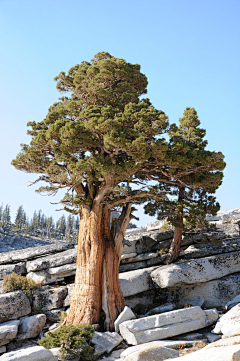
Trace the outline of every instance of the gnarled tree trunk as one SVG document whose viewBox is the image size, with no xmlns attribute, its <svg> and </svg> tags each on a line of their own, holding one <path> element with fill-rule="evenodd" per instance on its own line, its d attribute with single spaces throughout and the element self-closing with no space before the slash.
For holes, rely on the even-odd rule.
<svg viewBox="0 0 240 361">
<path fill-rule="evenodd" d="M 80 219 L 79 234 L 77 254 L 77 266 L 74 289 L 73 291 L 69 313 L 67 317 L 66 323 L 76 325 L 80 323 L 87 323 L 94 324 L 99 322 L 101 308 L 105 313 L 105 330 L 114 330 L 114 322 L 119 314 L 124 309 L 124 300 L 119 283 L 119 266 L 122 250 L 120 243 L 124 235 L 116 242 L 114 240 L 120 237 L 114 237 L 110 229 L 110 209 L 105 205 L 101 205 L 94 211 L 88 209 L 90 208 L 82 206 L 80 212 Z M 129 210 L 128 224 L 130 219 L 130 212 Z"/>
<path fill-rule="evenodd" d="M 182 202 L 184 198 L 185 194 L 185 187 L 180 187 L 179 191 L 178 200 L 177 212 L 176 221 L 177 226 L 175 227 L 174 236 L 170 246 L 169 253 L 168 258 L 167 256 L 166 264 L 169 264 L 175 261 L 178 257 L 180 252 L 180 248 L 182 240 L 183 224 L 183 207 Z"/>
</svg>

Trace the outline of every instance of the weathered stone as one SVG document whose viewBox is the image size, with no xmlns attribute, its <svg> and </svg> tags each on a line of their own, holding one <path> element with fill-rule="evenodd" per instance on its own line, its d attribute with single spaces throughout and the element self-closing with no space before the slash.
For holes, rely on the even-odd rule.
<svg viewBox="0 0 240 361">
<path fill-rule="evenodd" d="M 59 321 L 61 316 L 61 312 L 65 311 L 64 310 L 64 308 L 62 308 L 60 309 L 48 311 L 46 312 L 47 316 L 47 319 L 53 322 L 57 322 Z"/>
<path fill-rule="evenodd" d="M 145 226 L 147 231 L 158 230 L 167 223 L 167 218 L 164 219 L 159 221 L 158 221 L 147 223 Z"/>
<path fill-rule="evenodd" d="M 41 282 L 43 285 L 52 283 L 58 281 L 63 280 L 65 276 L 66 277 L 73 275 L 75 275 L 76 271 L 76 265 L 75 263 L 73 264 L 68 264 L 57 267 L 46 269 L 48 270 L 44 270 L 33 272 L 31 272 L 27 274 L 27 278 L 31 278 L 32 279 L 36 282 Z"/>
<path fill-rule="evenodd" d="M 46 286 L 36 290 L 33 294 L 32 299 L 32 304 L 34 308 L 38 309 L 47 310 L 58 309 L 62 307 L 63 305 L 64 299 L 66 298 L 68 291 L 66 287 L 59 287 L 51 288 L 50 286 Z"/>
<path fill-rule="evenodd" d="M 40 256 L 63 251 L 74 247 L 74 246 L 68 243 L 61 243 L 57 243 L 49 244 L 42 246 L 26 248 L 4 253 L 1 254 L 0 260 L 0 264 L 5 264 L 13 262 L 29 260 Z"/>
<path fill-rule="evenodd" d="M 155 346 L 160 347 L 175 348 L 181 346 L 191 347 L 194 343 L 196 341 L 191 341 L 183 340 L 185 341 L 177 340 L 165 340 L 163 341 L 154 341 L 146 343 L 144 343 L 134 346 L 129 347 L 122 352 L 121 355 L 121 359 L 125 359 L 127 357 L 131 354 L 138 351 L 143 349 L 147 347 L 153 347 Z"/>
<path fill-rule="evenodd" d="M 5 276 L 10 275 L 14 272 L 18 274 L 25 274 L 26 272 L 25 262 L 21 262 L 16 264 L 4 265 L 0 266 L 0 279 L 3 279 Z"/>
<path fill-rule="evenodd" d="M 240 295 L 237 295 L 234 299 L 228 302 L 225 307 L 228 311 L 229 310 L 235 306 L 239 303 L 240 303 Z"/>
<path fill-rule="evenodd" d="M 162 361 L 170 358 L 171 357 L 178 357 L 179 353 L 177 350 L 172 349 L 164 347 L 153 346 L 149 346 L 149 347 L 144 348 L 131 354 L 127 357 L 126 356 L 125 361 L 144 361 L 155 360 Z"/>
<path fill-rule="evenodd" d="M 57 361 L 57 358 L 53 356 L 53 354 L 47 349 L 41 346 L 33 346 L 35 347 L 26 348 L 15 351 L 5 353 L 0 357 L 0 361 Z"/>
<path fill-rule="evenodd" d="M 145 232 L 147 231 L 146 227 L 138 227 L 136 228 L 130 228 L 126 230 L 125 235 L 127 236 L 132 234 L 136 234 L 140 233 Z"/>
<path fill-rule="evenodd" d="M 227 313 L 223 315 L 217 323 L 213 331 L 214 333 L 218 334 L 222 333 L 225 336 L 229 337 L 233 336 L 238 335 L 240 334 L 240 304 L 238 304 L 232 308 Z"/>
<path fill-rule="evenodd" d="M 0 354 L 7 352 L 6 351 L 6 346 L 1 346 L 0 349 Z"/>
<path fill-rule="evenodd" d="M 137 257 L 137 253 L 124 253 L 126 254 L 122 254 L 121 259 L 121 261 L 125 260 L 130 258 L 130 259 L 135 257 L 136 255 Z"/>
<path fill-rule="evenodd" d="M 114 323 L 115 327 L 115 331 L 118 332 L 119 332 L 119 325 L 123 322 L 128 320 L 135 319 L 136 317 L 132 310 L 127 306 L 125 306 L 124 310 L 120 313 L 118 317 L 115 321 Z"/>
<path fill-rule="evenodd" d="M 234 209 L 219 211 L 218 210 L 217 215 L 213 216 L 211 215 L 207 215 L 206 218 L 209 221 L 216 221 L 224 219 L 226 217 L 238 215 L 240 214 L 240 208 L 236 208 Z"/>
<path fill-rule="evenodd" d="M 120 349 L 113 351 L 110 355 L 106 357 L 105 355 L 104 357 L 99 360 L 104 361 L 123 361 L 120 359 L 120 355 L 123 351 L 123 349 Z"/>
<path fill-rule="evenodd" d="M 10 340 L 4 339 L 2 340 L 0 340 L 0 346 L 2 346 L 7 344 L 11 341 Z"/>
<path fill-rule="evenodd" d="M 215 309 L 211 309 L 209 310 L 204 310 L 206 316 L 206 320 L 205 327 L 207 327 L 214 324 L 218 319 L 219 317 L 218 311 Z"/>
<path fill-rule="evenodd" d="M 140 262 L 130 263 L 120 264 L 119 269 L 119 273 L 127 272 L 129 271 L 133 271 L 138 269 L 147 268 L 147 261 L 144 261 Z"/>
<path fill-rule="evenodd" d="M 219 245 L 215 245 L 215 244 L 210 242 L 210 241 L 207 243 L 190 245 L 188 248 L 181 252 L 181 257 L 183 257 L 186 259 L 200 258 L 217 254 L 226 253 L 232 252 L 240 250 L 240 237 L 236 237 L 238 238 L 230 239 L 223 239 L 221 244 Z"/>
<path fill-rule="evenodd" d="M 221 337 L 222 336 L 218 335 L 208 332 L 210 333 L 204 333 L 204 337 L 205 335 L 206 337 L 208 341 L 208 342 L 212 343 L 220 339 Z"/>
<path fill-rule="evenodd" d="M 240 361 L 240 345 L 232 345 L 234 346 L 220 347 L 213 347 L 209 349 L 206 347 L 200 350 L 181 357 L 180 360 L 183 361 L 204 361 L 208 360 L 213 361 Z M 177 360 L 172 358 L 167 361 L 175 361 Z"/>
<path fill-rule="evenodd" d="M 45 325 L 47 319 L 45 314 L 37 314 L 39 315 L 35 315 L 28 317 L 22 317 L 20 320 L 19 328 L 17 338 L 19 340 L 23 340 L 35 337 L 40 333 Z"/>
<path fill-rule="evenodd" d="M 207 336 L 203 336 L 203 334 L 194 332 L 193 332 L 191 333 L 190 333 L 182 335 L 175 337 L 174 338 L 175 340 L 188 341 L 192 341 L 207 340 Z M 213 335 L 212 333 L 211 335 Z"/>
<path fill-rule="evenodd" d="M 30 261 L 29 260 L 26 264 L 27 271 L 28 273 L 32 271 L 37 271 L 50 268 L 72 263 L 76 263 L 77 250 L 74 247 L 73 249 L 67 250 L 63 252 L 59 252 L 59 253 L 47 256 Z"/>
<path fill-rule="evenodd" d="M 64 307 L 70 306 L 71 299 L 74 286 L 74 284 L 70 284 L 68 285 L 67 286 L 68 292 L 67 296 L 64 301 L 63 304 Z"/>
<path fill-rule="evenodd" d="M 164 313 L 153 316 L 145 317 L 137 320 L 125 321 L 119 326 L 121 334 L 128 343 L 134 345 L 141 343 L 167 338 L 199 329 L 208 326 L 216 315 L 217 314 L 216 310 L 207 310 L 213 312 L 206 312 L 197 306 L 190 308 L 177 310 Z"/>
<path fill-rule="evenodd" d="M 188 302 L 186 303 L 189 304 L 193 307 L 196 306 L 202 307 L 205 301 L 206 300 L 202 297 L 199 297 L 195 299 Z"/>
<path fill-rule="evenodd" d="M 154 308 L 155 309 L 152 309 L 148 312 L 147 312 L 145 316 L 148 316 L 162 313 L 171 311 L 175 309 L 176 307 L 176 305 L 172 303 L 166 303 L 164 304 L 159 306 Z"/>
<path fill-rule="evenodd" d="M 195 260 L 180 262 L 158 268 L 151 273 L 151 276 L 153 280 L 159 287 L 164 288 L 173 287 L 177 285 L 186 284 L 203 283 L 214 279 L 218 279 L 227 275 L 240 271 L 240 252 L 233 252 L 231 253 L 218 255 Z"/>
<path fill-rule="evenodd" d="M 140 262 L 142 261 L 151 259 L 159 256 L 158 253 L 148 252 L 150 253 L 145 253 L 137 255 L 135 257 L 124 259 L 120 262 L 122 262 L 122 264 L 127 263 L 133 262 L 132 263 L 136 262 Z"/>
<path fill-rule="evenodd" d="M 105 352 L 109 353 L 123 341 L 122 337 L 117 333 L 115 332 L 102 332 L 104 333 L 99 332 L 95 332 L 91 340 L 91 343 L 93 343 L 95 347 L 101 346 L 102 350 L 103 348 L 106 350 L 101 353 Z"/>
<path fill-rule="evenodd" d="M 124 297 L 125 297 L 137 294 L 148 290 L 152 288 L 152 284 L 150 274 L 152 270 L 156 268 L 155 267 L 151 267 L 151 268 L 142 269 L 128 272 L 122 273 L 119 274 L 119 280 L 121 289 Z"/>
<path fill-rule="evenodd" d="M 222 307 L 228 303 L 229 299 L 233 299 L 236 295 L 240 294 L 240 275 L 238 272 L 237 274 L 229 275 L 224 277 L 220 279 L 210 281 L 205 283 L 201 283 L 188 285 L 183 285 L 172 288 L 165 289 L 166 293 L 166 297 L 164 299 L 165 302 L 169 302 L 180 303 L 184 304 L 189 303 L 195 299 L 202 296 L 205 300 L 204 307 L 209 308 L 218 307 Z"/>
<path fill-rule="evenodd" d="M 139 303 L 144 305 L 148 307 L 149 308 L 154 303 L 155 295 L 155 291 L 153 288 L 152 290 L 148 290 L 144 292 L 134 295 L 128 297 L 124 297 L 125 301 L 125 305 L 131 308 L 132 309 Z"/>
<path fill-rule="evenodd" d="M 31 312 L 31 308 L 29 300 L 25 294 L 21 291 L 14 291 L 16 292 L 12 292 L 4 294 L 0 294 L 0 323 L 10 320 L 15 319 L 17 319 L 23 316 L 27 315 Z"/>
<path fill-rule="evenodd" d="M 235 345 L 236 344 L 240 344 L 240 336 L 235 336 L 227 338 L 216 340 L 218 341 L 213 342 L 210 344 L 206 346 L 206 349 L 214 347 L 227 346 Z M 222 336 L 211 334 L 216 337 L 220 337 Z"/>
<path fill-rule="evenodd" d="M 18 320 L 15 320 L 11 321 L 3 323 L 0 324 L 0 340 L 10 340 L 15 338 L 17 334 L 18 330 L 18 328 L 20 321 Z"/>
</svg>

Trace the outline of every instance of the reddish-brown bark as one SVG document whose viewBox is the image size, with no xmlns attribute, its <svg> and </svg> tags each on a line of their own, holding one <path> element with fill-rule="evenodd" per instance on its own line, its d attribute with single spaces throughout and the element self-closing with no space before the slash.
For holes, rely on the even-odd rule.
<svg viewBox="0 0 240 361">
<path fill-rule="evenodd" d="M 86 207 L 81 207 L 80 218 L 79 236 L 77 254 L 77 266 L 74 290 L 72 296 L 70 309 L 66 323 L 71 324 L 87 323 L 94 324 L 99 322 L 101 308 L 105 313 L 106 317 L 105 322 L 105 326 L 106 330 L 114 330 L 114 322 L 118 315 L 124 309 L 124 299 L 120 288 L 118 276 L 119 270 L 119 259 L 122 255 L 118 255 L 115 249 L 115 243 L 110 228 L 110 209 L 106 206 L 101 205 L 94 211 L 90 210 Z"/>
</svg>

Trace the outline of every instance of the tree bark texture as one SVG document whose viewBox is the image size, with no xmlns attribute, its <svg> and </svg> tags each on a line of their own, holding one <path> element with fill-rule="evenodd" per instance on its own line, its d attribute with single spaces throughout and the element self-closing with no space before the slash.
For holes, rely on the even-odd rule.
<svg viewBox="0 0 240 361">
<path fill-rule="evenodd" d="M 173 262 L 179 257 L 181 242 L 182 242 L 183 224 L 183 207 L 182 202 L 184 198 L 185 193 L 185 189 L 184 187 L 180 187 L 179 189 L 179 193 L 178 200 L 179 203 L 177 211 L 176 222 L 177 226 L 175 227 L 174 236 L 170 246 L 169 253 L 168 257 L 167 258 L 166 263 L 169 264 Z"/>
<path fill-rule="evenodd" d="M 82 206 L 80 212 L 80 219 L 79 234 L 77 254 L 77 266 L 74 289 L 72 295 L 70 308 L 66 323 L 76 325 L 80 323 L 84 323 L 95 324 L 99 322 L 101 309 L 105 312 L 105 330 L 114 330 L 114 322 L 117 317 L 124 307 L 124 299 L 120 288 L 118 274 L 119 276 L 119 258 L 121 258 L 121 254 L 117 254 L 114 239 L 110 227 L 110 210 L 107 206 L 101 205 L 94 210 L 91 210 L 87 207 Z"/>
</svg>

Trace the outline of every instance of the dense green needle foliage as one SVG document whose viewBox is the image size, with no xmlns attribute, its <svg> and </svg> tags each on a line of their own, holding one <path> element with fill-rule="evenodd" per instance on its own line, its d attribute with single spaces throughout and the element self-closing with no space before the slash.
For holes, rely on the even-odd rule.
<svg viewBox="0 0 240 361">
<path fill-rule="evenodd" d="M 65 187 L 69 190 L 63 201 L 66 210 L 70 210 L 70 205 L 87 205 L 91 208 L 95 198 L 101 190 L 104 194 L 104 201 L 111 207 L 120 205 L 132 200 L 142 199 L 146 196 L 150 196 L 146 176 L 143 186 L 137 190 L 131 186 L 135 183 L 139 185 L 138 173 L 151 168 L 152 164 L 161 166 L 164 162 L 164 152 L 167 147 L 167 143 L 161 135 L 167 132 L 168 126 L 168 120 L 164 112 L 155 109 L 148 99 L 140 100 L 140 96 L 146 93 L 147 77 L 141 73 L 139 64 L 131 64 L 122 59 L 114 58 L 110 54 L 102 52 L 97 54 L 91 62 L 84 62 L 71 68 L 67 74 L 61 72 L 55 79 L 57 83 L 57 89 L 62 92 L 70 92 L 70 97 L 64 96 L 56 103 L 51 106 L 45 119 L 37 123 L 33 121 L 27 124 L 32 128 L 27 132 L 32 138 L 30 145 L 22 144 L 22 150 L 12 162 L 17 169 L 32 173 L 39 173 L 40 177 L 36 181 L 44 181 L 49 184 L 39 188 L 39 192 L 46 192 L 53 195 L 59 189 Z M 153 159 L 150 166 L 149 159 Z"/>
<path fill-rule="evenodd" d="M 169 222 L 176 228 L 182 229 L 184 225 L 191 228 L 201 227 L 207 225 L 206 214 L 216 214 L 220 206 L 213 195 L 222 182 L 223 174 L 223 170 L 225 166 L 223 153 L 206 150 L 207 142 L 204 138 L 206 133 L 204 129 L 199 128 L 200 123 L 195 108 L 186 108 L 184 112 L 183 117 L 179 119 L 179 125 L 173 124 L 169 132 L 169 151 L 172 151 L 173 158 L 177 159 L 176 167 L 170 168 L 165 168 L 165 178 L 157 185 L 153 186 L 152 190 L 158 191 L 164 189 L 167 193 L 167 197 L 161 202 L 156 202 L 151 199 L 145 207 L 145 211 L 151 215 L 157 214 L 159 219 L 167 217 Z"/>
<path fill-rule="evenodd" d="M 79 324 L 78 326 L 68 325 L 62 326 L 55 331 L 51 332 L 48 332 L 47 336 L 38 341 L 39 345 L 40 345 L 48 349 L 53 348 L 60 347 L 61 354 L 65 359 L 67 355 L 73 355 L 79 358 L 79 360 L 88 361 L 95 360 L 96 358 L 94 355 L 94 348 L 89 345 L 90 340 L 94 333 L 94 327 L 86 324 Z"/>
</svg>

